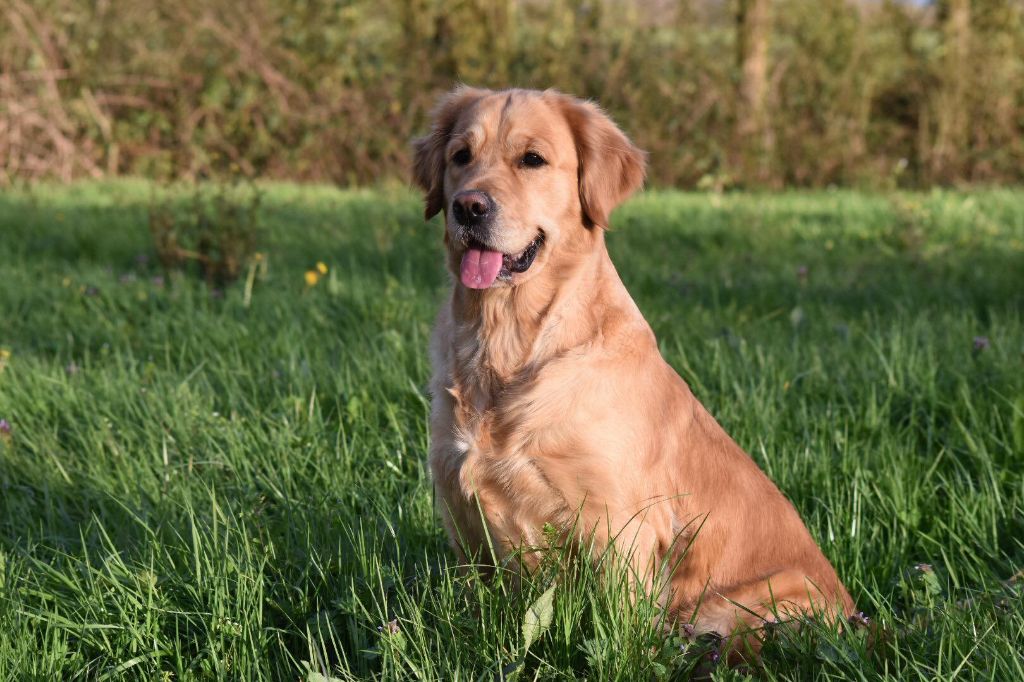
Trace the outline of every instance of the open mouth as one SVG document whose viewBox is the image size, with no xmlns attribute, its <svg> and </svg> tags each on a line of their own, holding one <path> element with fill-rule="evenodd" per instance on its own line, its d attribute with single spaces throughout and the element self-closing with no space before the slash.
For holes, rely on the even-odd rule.
<svg viewBox="0 0 1024 682">
<path fill-rule="evenodd" d="M 460 276 L 462 283 L 469 288 L 485 289 L 491 286 L 496 279 L 509 280 L 513 274 L 526 272 L 532 265 L 544 241 L 545 236 L 542 231 L 518 254 L 505 254 L 494 250 L 473 237 L 469 237 L 466 243 L 467 249 L 462 258 Z"/>
</svg>

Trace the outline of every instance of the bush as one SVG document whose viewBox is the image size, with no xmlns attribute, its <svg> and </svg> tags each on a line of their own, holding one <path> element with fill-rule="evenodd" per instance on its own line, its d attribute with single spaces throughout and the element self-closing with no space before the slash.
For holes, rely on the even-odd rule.
<svg viewBox="0 0 1024 682">
<path fill-rule="evenodd" d="M 773 0 L 767 42 L 764 149 L 754 165 L 749 164 L 736 126 L 743 106 L 736 11 L 742 1 L 674 0 L 638 3 L 611 0 L 469 0 L 454 5 L 436 0 L 258 0 L 241 4 L 224 0 L 196 0 L 81 3 L 77 0 L 9 0 L 0 27 L 0 182 L 42 177 L 64 178 L 130 173 L 165 179 L 225 176 L 233 166 L 250 176 L 360 184 L 407 176 L 409 139 L 422 129 L 435 96 L 459 80 L 482 86 L 554 87 L 600 101 L 651 154 L 653 184 L 679 186 L 778 185 L 922 185 L 970 182 L 1015 183 L 1024 180 L 1024 16 L 1021 3 L 1005 0 L 948 0 L 924 6 L 911 2 L 862 3 L 845 0 Z"/>
<path fill-rule="evenodd" d="M 185 269 L 192 264 L 197 274 L 211 286 L 221 287 L 237 279 L 245 265 L 253 263 L 258 256 L 256 249 L 260 240 L 261 230 L 258 217 L 262 195 L 258 189 L 244 185 L 213 184 L 194 187 L 188 201 L 183 201 L 176 192 L 166 192 L 151 201 L 149 213 L 149 227 L 157 257 L 165 271 Z"/>
</svg>

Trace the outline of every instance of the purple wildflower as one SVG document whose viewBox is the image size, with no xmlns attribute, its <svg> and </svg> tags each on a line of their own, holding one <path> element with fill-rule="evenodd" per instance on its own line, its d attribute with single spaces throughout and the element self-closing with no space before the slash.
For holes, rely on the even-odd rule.
<svg viewBox="0 0 1024 682">
<path fill-rule="evenodd" d="M 990 342 L 987 336 L 976 336 L 973 340 L 973 348 L 974 352 L 979 353 L 986 349 L 990 346 Z"/>
<path fill-rule="evenodd" d="M 11 435 L 12 428 L 10 424 L 7 419 L 0 418 L 0 435 L 7 436 Z"/>
<path fill-rule="evenodd" d="M 870 624 L 870 619 L 863 611 L 852 614 L 848 619 L 848 623 L 855 628 L 859 628 L 868 627 Z"/>
</svg>

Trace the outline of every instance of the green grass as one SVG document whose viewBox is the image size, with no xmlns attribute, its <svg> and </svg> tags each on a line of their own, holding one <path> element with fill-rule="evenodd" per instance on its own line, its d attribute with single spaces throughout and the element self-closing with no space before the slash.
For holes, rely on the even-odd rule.
<svg viewBox="0 0 1024 682">
<path fill-rule="evenodd" d="M 0 441 L 0 679 L 445 679 L 496 679 L 503 669 L 520 678 L 646 680 L 685 674 L 696 658 L 654 631 L 649 603 L 623 610 L 614 579 L 598 580 L 588 565 L 546 571 L 519 590 L 458 572 L 437 523 L 426 469 L 428 330 L 445 290 L 438 223 L 422 224 L 418 199 L 406 190 L 340 191 L 279 185 L 267 187 L 263 208 L 269 266 L 246 307 L 243 282 L 216 293 L 189 277 L 159 282 L 146 227 L 148 185 L 123 183 L 9 191 L 0 198 L 0 348 L 11 351 L 0 377 L 0 415 L 12 428 Z M 1002 583 L 1024 565 L 1024 194 L 1005 191 L 880 196 L 845 193 L 717 196 L 648 192 L 617 212 L 609 244 L 624 280 L 658 335 L 663 352 L 720 421 L 792 499 L 860 606 L 891 631 L 884 647 L 812 626 L 768 646 L 760 676 L 770 679 L 1024 679 L 1024 606 Z M 527 606 L 553 585 L 550 627 L 539 627 L 522 667 Z M 319 260 L 331 267 L 327 278 L 307 289 L 302 275 Z M 743 673 L 718 669 L 715 677 L 736 680 Z"/>
</svg>

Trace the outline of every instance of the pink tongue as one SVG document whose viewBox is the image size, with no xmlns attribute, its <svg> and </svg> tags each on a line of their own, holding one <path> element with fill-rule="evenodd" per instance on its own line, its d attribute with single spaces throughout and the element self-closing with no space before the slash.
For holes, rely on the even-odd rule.
<svg viewBox="0 0 1024 682">
<path fill-rule="evenodd" d="M 460 274 L 462 283 L 468 288 L 477 289 L 486 289 L 492 285 L 502 267 L 503 259 L 501 252 L 471 248 L 464 253 L 461 263 Z"/>
</svg>

